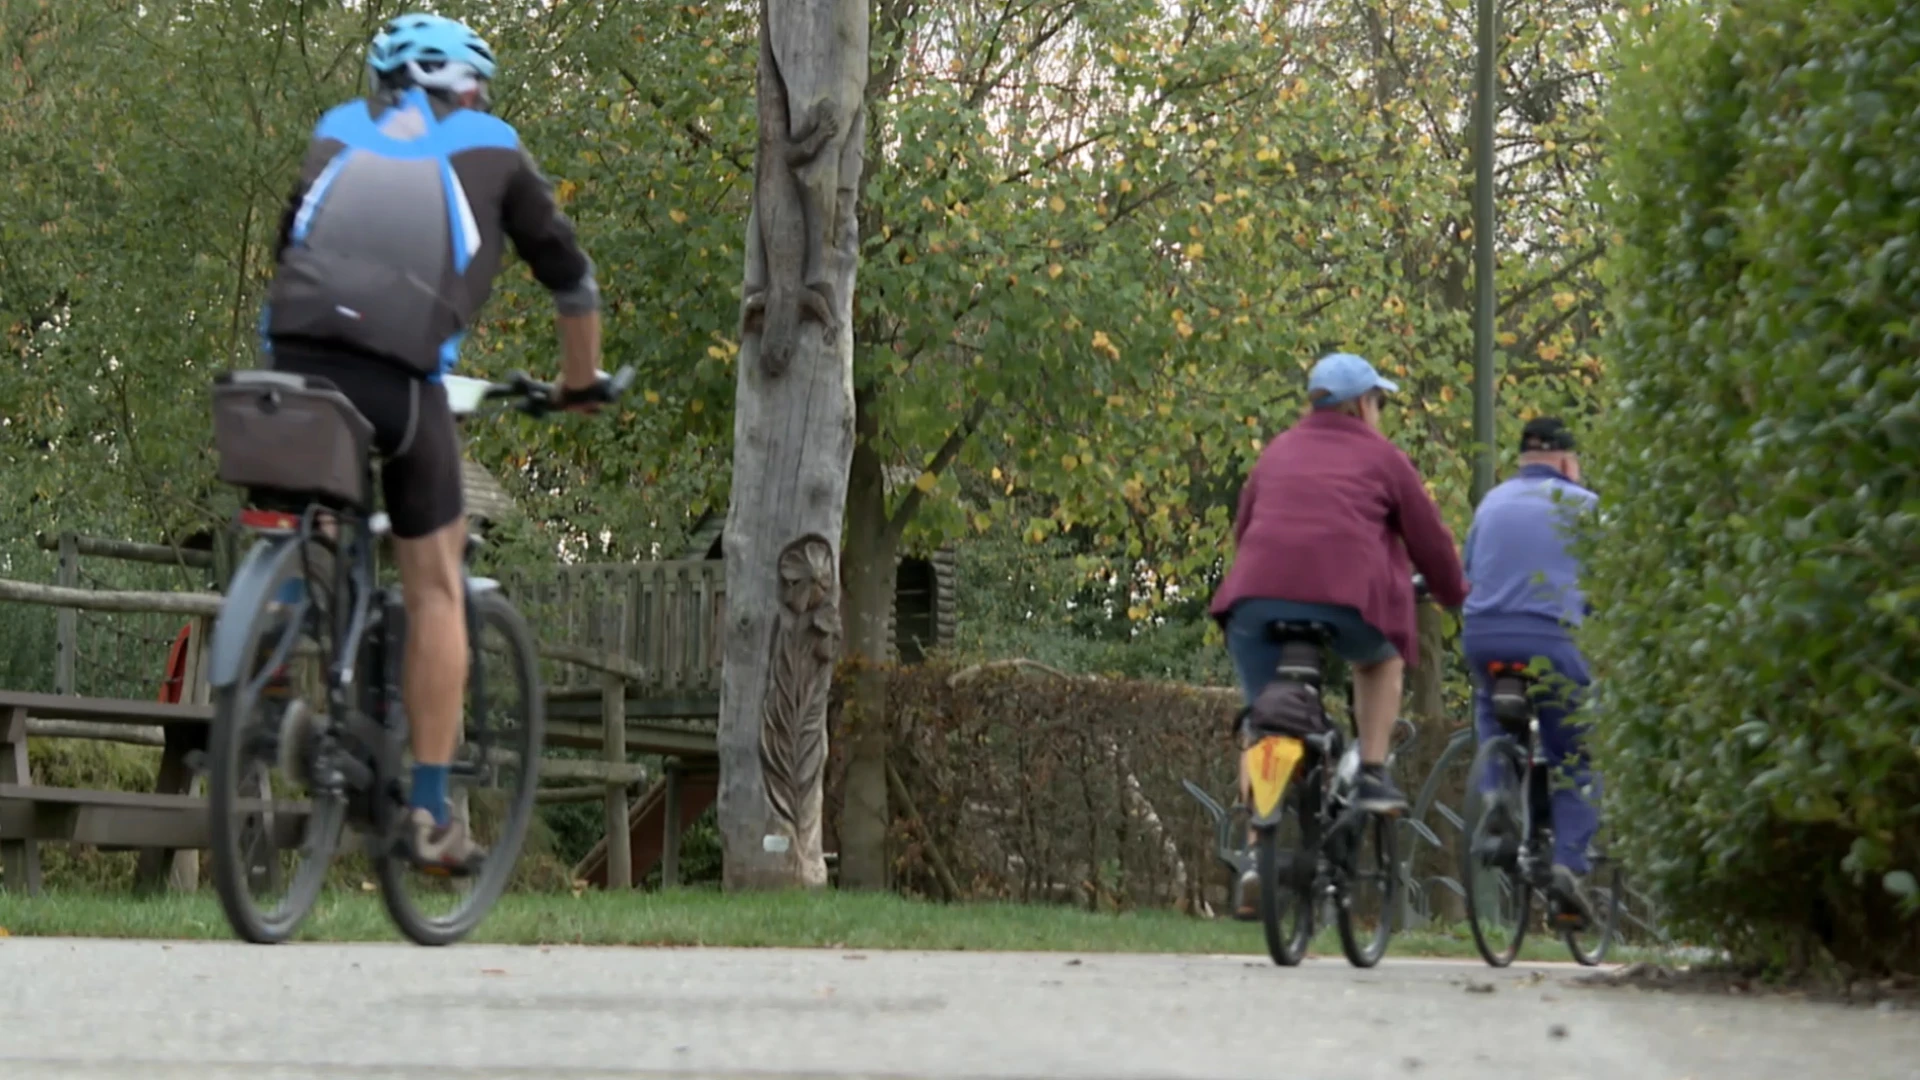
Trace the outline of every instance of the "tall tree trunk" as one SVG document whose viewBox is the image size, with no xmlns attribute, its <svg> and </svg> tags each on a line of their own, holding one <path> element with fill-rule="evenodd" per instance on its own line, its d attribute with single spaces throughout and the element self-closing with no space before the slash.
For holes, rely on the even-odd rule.
<svg viewBox="0 0 1920 1080">
<path fill-rule="evenodd" d="M 857 197 L 863 166 L 869 28 L 867 0 L 762 0 L 757 95 L 759 127 L 753 207 L 749 220 L 737 388 L 734 465 L 724 546 L 728 586 L 719 741 L 721 776 L 718 810 L 723 842 L 725 886 L 731 889 L 824 885 L 821 814 L 827 702 L 840 636 L 839 550 L 853 437 L 852 310 L 858 247 Z"/>
<path fill-rule="evenodd" d="M 840 886 L 844 889 L 885 890 L 890 883 L 887 837 L 891 825 L 886 770 L 888 746 L 886 661 L 890 658 L 889 617 L 894 599 L 897 534 L 888 520 L 884 470 L 873 442 L 878 433 L 877 419 L 862 400 L 857 421 L 858 434 L 849 477 L 847 545 L 842 562 L 845 581 L 852 683 L 847 697 L 844 730 L 849 741 L 839 828 Z"/>
</svg>

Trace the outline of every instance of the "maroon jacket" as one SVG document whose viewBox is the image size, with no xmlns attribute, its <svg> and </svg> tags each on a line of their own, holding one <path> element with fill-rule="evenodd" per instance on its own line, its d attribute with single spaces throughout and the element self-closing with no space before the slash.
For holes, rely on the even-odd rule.
<svg viewBox="0 0 1920 1080">
<path fill-rule="evenodd" d="M 1390 441 L 1357 418 L 1328 411 L 1311 413 L 1267 445 L 1242 490 L 1234 525 L 1237 554 L 1211 604 L 1211 614 L 1224 622 L 1235 602 L 1244 599 L 1274 599 L 1355 607 L 1367 623 L 1381 630 L 1411 667 L 1419 662 L 1410 562 L 1424 575 L 1433 598 L 1448 609 L 1460 606 L 1468 590 L 1453 538 L 1409 458 Z"/>
</svg>

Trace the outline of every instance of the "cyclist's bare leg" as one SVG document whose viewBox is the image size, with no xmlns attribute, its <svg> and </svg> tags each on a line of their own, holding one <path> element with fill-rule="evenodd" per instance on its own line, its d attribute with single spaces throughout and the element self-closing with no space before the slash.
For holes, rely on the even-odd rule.
<svg viewBox="0 0 1920 1080">
<path fill-rule="evenodd" d="M 1407 807 L 1406 798 L 1394 785 L 1385 768 L 1404 683 L 1404 661 L 1397 656 L 1379 663 L 1354 667 L 1355 704 L 1362 768 L 1355 804 L 1371 812 L 1389 814 L 1403 813 Z"/>
<path fill-rule="evenodd" d="M 402 584 L 407 623 L 403 676 L 403 699 L 407 708 L 414 760 L 427 765 L 448 765 L 458 740 L 459 719 L 468 672 L 467 629 L 464 608 L 461 558 L 468 532 L 464 516 L 433 533 L 414 539 L 394 538 L 394 554 Z"/>
<path fill-rule="evenodd" d="M 407 710 L 415 765 L 413 787 L 415 858 L 424 863 L 465 865 L 477 854 L 464 832 L 464 823 L 450 823 L 447 786 L 448 767 L 459 739 L 461 709 L 468 672 L 468 644 L 462 580 L 462 555 L 467 535 L 464 515 L 433 533 L 417 538 L 394 538 L 395 561 L 399 569 L 407 618 L 402 694 Z"/>
<path fill-rule="evenodd" d="M 1361 761 L 1370 764 L 1381 764 L 1386 760 L 1395 721 L 1398 715 L 1404 685 L 1404 661 L 1398 657 L 1380 663 L 1354 669 L 1356 722 L 1359 730 Z"/>
</svg>

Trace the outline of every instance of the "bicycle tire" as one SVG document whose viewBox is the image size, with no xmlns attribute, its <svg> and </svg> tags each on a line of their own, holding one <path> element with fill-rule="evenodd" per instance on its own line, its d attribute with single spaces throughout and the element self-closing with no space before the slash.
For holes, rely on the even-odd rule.
<svg viewBox="0 0 1920 1080">
<path fill-rule="evenodd" d="M 1592 967 L 1603 963 L 1617 934 L 1625 887 L 1622 867 L 1611 859 L 1602 857 L 1602 867 L 1595 867 L 1596 872 L 1590 875 L 1590 880 L 1604 877 L 1607 897 L 1604 903 L 1596 906 L 1599 926 L 1583 931 L 1567 931 L 1563 933 L 1563 939 L 1576 962 L 1583 966 Z M 1582 938 L 1590 935 L 1595 939 L 1590 947 L 1582 943 Z"/>
<path fill-rule="evenodd" d="M 519 732 L 508 736 L 512 746 L 496 745 L 496 749 L 509 749 L 519 757 L 519 783 L 508 799 L 503 827 L 487 852 L 480 872 L 465 880 L 466 898 L 452 914 L 436 917 L 419 908 L 406 887 L 413 867 L 404 854 L 383 850 L 375 860 L 376 873 L 387 912 L 405 937 L 419 945 L 433 947 L 456 943 L 471 933 L 488 914 L 510 881 L 535 808 L 540 758 L 544 743 L 544 702 L 535 643 L 525 620 L 504 596 L 490 590 L 471 595 L 470 682 L 481 681 L 491 700 L 499 680 L 487 676 L 496 669 L 519 683 Z M 489 628 L 500 631 L 508 648 L 498 664 L 488 664 L 483 643 Z"/>
<path fill-rule="evenodd" d="M 1477 780 L 1498 759 L 1504 758 L 1515 771 L 1498 788 L 1503 797 L 1495 803 L 1513 826 L 1524 828 L 1524 820 L 1511 820 L 1524 797 L 1518 777 L 1524 775 L 1525 761 L 1519 745 L 1509 736 L 1498 736 L 1483 743 L 1474 758 L 1468 775 L 1467 811 L 1463 820 L 1464 841 L 1460 850 L 1460 870 L 1469 924 L 1477 948 L 1486 963 L 1495 968 L 1508 967 L 1517 956 L 1529 928 L 1533 888 L 1515 872 L 1494 868 L 1511 889 L 1517 910 L 1512 939 L 1501 949 L 1489 941 L 1493 912 L 1483 910 L 1475 871 L 1488 868 L 1473 853 L 1490 820 L 1489 801 L 1479 789 Z"/>
<path fill-rule="evenodd" d="M 1368 814 L 1358 826 L 1359 834 L 1353 839 L 1348 881 L 1336 909 L 1336 925 L 1344 954 L 1352 966 L 1363 969 L 1375 966 L 1384 956 L 1394 932 L 1394 920 L 1399 897 L 1401 870 L 1397 852 L 1398 821 L 1381 815 Z M 1370 833 L 1374 839 L 1373 862 L 1384 883 L 1377 923 L 1371 940 L 1363 941 L 1355 913 L 1351 906 L 1351 874 L 1357 870 L 1367 848 L 1363 841 Z"/>
<path fill-rule="evenodd" d="M 1305 958 L 1315 930 L 1310 870 L 1307 889 L 1298 887 L 1300 859 L 1311 868 L 1316 854 L 1304 796 L 1305 787 L 1318 781 L 1318 770 L 1310 770 L 1304 779 L 1296 779 L 1283 798 L 1282 823 L 1290 816 L 1300 826 L 1300 836 L 1283 868 L 1279 825 L 1255 831 L 1256 870 L 1260 884 L 1259 911 L 1268 953 L 1277 966 L 1297 967 Z M 1295 921 L 1289 929 L 1285 921 L 1290 913 Z"/>
<path fill-rule="evenodd" d="M 345 827 L 345 800 L 312 798 L 304 837 L 308 845 L 285 900 L 275 911 L 264 911 L 251 892 L 252 864 L 243 848 L 242 786 L 248 775 L 243 758 L 255 726 L 251 724 L 264 682 L 245 668 L 233 684 L 217 690 L 209 744 L 208 806 L 210 841 L 210 872 L 223 913 L 237 937 L 254 944 L 277 944 L 290 939 L 318 900 Z M 269 623 L 268 606 L 280 586 L 302 572 L 298 536 L 260 542 L 239 574 L 258 575 L 266 580 L 257 604 L 244 613 L 228 606 L 218 618 L 246 618 L 243 655 L 256 662 Z M 298 635 L 299 627 L 288 627 L 283 633 Z"/>
</svg>

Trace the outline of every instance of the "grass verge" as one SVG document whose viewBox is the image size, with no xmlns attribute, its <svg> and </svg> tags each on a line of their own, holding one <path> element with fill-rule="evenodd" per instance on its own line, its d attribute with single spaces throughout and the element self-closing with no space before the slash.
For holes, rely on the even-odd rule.
<svg viewBox="0 0 1920 1080">
<path fill-rule="evenodd" d="M 1265 954 L 1259 925 L 1193 918 L 1169 912 L 1098 914 L 1063 907 L 1005 904 L 938 905 L 886 895 L 821 892 L 724 896 L 716 891 L 682 890 L 654 893 L 505 896 L 470 941 L 520 945 L 569 945 L 788 947 L 1002 951 Z M 208 893 L 140 899 L 121 894 L 58 892 L 34 898 L 0 892 L 0 928 L 11 935 L 223 940 L 232 936 L 214 898 Z M 298 936 L 305 941 L 370 942 L 399 940 L 375 894 L 335 890 L 323 896 Z M 1463 930 L 1416 930 L 1395 935 L 1390 956 L 1472 957 L 1475 949 Z M 1564 960 L 1569 956 L 1559 941 L 1528 941 L 1523 959 Z M 1328 930 L 1315 941 L 1316 954 L 1338 955 L 1338 942 Z M 1622 950 L 1618 960 L 1647 958 L 1646 950 Z"/>
</svg>

